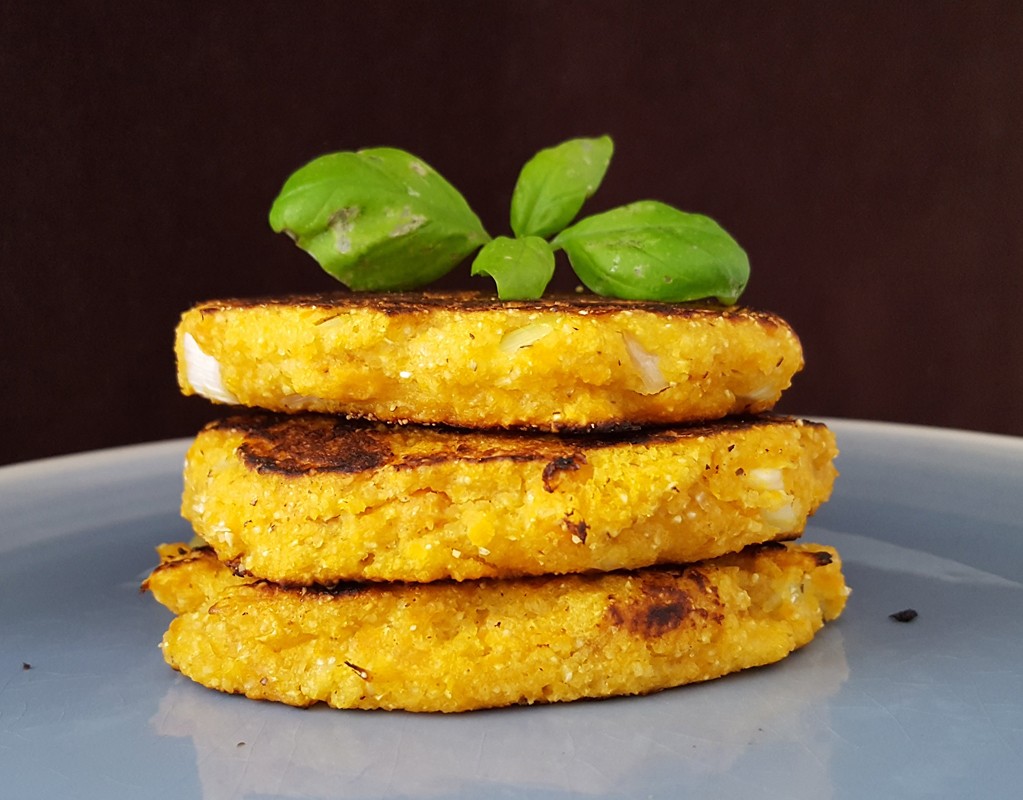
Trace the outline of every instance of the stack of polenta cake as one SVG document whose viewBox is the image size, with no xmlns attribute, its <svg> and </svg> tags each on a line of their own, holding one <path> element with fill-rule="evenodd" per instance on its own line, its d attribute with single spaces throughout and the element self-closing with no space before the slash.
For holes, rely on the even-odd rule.
<svg viewBox="0 0 1023 800">
<path fill-rule="evenodd" d="M 205 545 L 167 544 L 145 588 L 176 614 L 162 642 L 169 664 L 209 688 L 292 704 L 444 712 L 655 691 L 781 660 L 841 613 L 848 593 L 834 549 L 796 542 L 810 514 L 829 497 L 835 476 L 833 434 L 823 425 L 769 413 L 804 361 L 797 335 L 777 316 L 738 307 L 611 300 L 586 295 L 511 302 L 473 293 L 342 294 L 204 303 L 184 313 L 177 332 L 178 377 L 182 390 L 225 404 L 248 407 L 203 429 L 187 454 L 182 510 Z"/>
</svg>

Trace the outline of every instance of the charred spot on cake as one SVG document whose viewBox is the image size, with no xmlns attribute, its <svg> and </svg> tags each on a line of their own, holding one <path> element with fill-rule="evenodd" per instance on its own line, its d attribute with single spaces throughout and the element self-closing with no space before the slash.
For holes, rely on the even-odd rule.
<svg viewBox="0 0 1023 800">
<path fill-rule="evenodd" d="M 560 473 L 567 471 L 576 471 L 586 464 L 586 457 L 581 453 L 575 452 L 565 456 L 558 456 L 547 463 L 542 472 L 542 480 L 545 491 L 553 494 L 560 479 Z"/>
<path fill-rule="evenodd" d="M 633 635 L 646 639 L 658 638 L 676 629 L 696 617 L 707 618 L 708 612 L 694 603 L 692 593 L 682 586 L 677 576 L 659 572 L 638 573 L 636 577 L 640 582 L 637 593 L 624 603 L 613 597 L 609 598 L 608 615 L 615 626 L 624 628 Z"/>
<path fill-rule="evenodd" d="M 386 437 L 379 434 L 374 424 L 319 414 L 281 415 L 255 413 L 232 417 L 214 425 L 222 429 L 232 429 L 242 433 L 244 440 L 238 448 L 239 457 L 252 470 L 261 473 L 278 473 L 286 475 L 303 475 L 319 472 L 334 472 L 352 474 L 377 469 L 393 460 L 393 454 Z"/>
<path fill-rule="evenodd" d="M 481 464 L 493 461 L 548 462 L 543 474 L 546 487 L 558 471 L 578 468 L 587 462 L 584 455 L 571 449 L 571 443 L 553 434 L 524 437 L 513 431 L 459 431 L 453 436 L 454 429 L 411 425 L 400 428 L 419 438 L 422 447 L 399 453 L 393 448 L 399 444 L 395 429 L 377 422 L 309 412 L 295 414 L 251 413 L 237 415 L 208 424 L 207 429 L 237 431 L 244 439 L 237 449 L 238 457 L 254 472 L 298 476 L 324 472 L 353 474 L 391 467 L 397 470 L 411 470 L 454 461 Z M 608 446 L 615 443 L 609 440 L 596 446 Z"/>
<path fill-rule="evenodd" d="M 240 556 L 236 556 L 236 557 L 225 559 L 221 562 L 235 577 L 242 578 L 252 577 L 250 573 L 241 566 L 241 562 L 242 560 Z"/>
<path fill-rule="evenodd" d="M 573 541 L 578 540 L 578 543 L 585 544 L 587 537 L 588 525 L 584 520 L 575 521 L 566 516 L 563 521 L 566 528 L 571 534 Z"/>
<path fill-rule="evenodd" d="M 714 592 L 716 595 L 716 591 L 706 575 L 701 569 L 695 566 L 686 566 L 683 571 L 682 574 L 696 585 L 699 590 L 704 593 Z"/>
</svg>

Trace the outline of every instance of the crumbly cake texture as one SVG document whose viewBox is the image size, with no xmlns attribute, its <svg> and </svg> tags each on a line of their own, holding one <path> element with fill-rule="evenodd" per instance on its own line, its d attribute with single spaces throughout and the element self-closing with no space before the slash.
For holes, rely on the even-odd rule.
<svg viewBox="0 0 1023 800">
<path fill-rule="evenodd" d="M 285 412 L 312 410 L 390 422 L 412 422 L 482 428 L 580 430 L 678 423 L 771 410 L 804 362 L 800 342 L 788 324 L 775 315 L 744 308 L 612 300 L 592 296 L 550 297 L 537 301 L 499 301 L 488 295 L 460 293 L 345 294 L 206 302 L 185 312 L 175 333 L 179 383 L 185 394 L 200 394 L 215 401 Z"/>
<path fill-rule="evenodd" d="M 222 691 L 301 706 L 323 702 L 338 708 L 371 708 L 445 712 L 651 692 L 774 662 L 809 642 L 824 623 L 839 617 L 848 595 L 836 551 L 825 546 L 789 543 L 754 546 L 736 554 L 687 566 L 599 574 L 423 584 L 342 584 L 330 589 L 294 589 L 233 574 L 209 549 L 166 544 L 161 550 L 161 563 L 143 586 L 176 614 L 161 644 L 167 663 L 200 684 Z"/>
<path fill-rule="evenodd" d="M 428 581 L 628 569 L 660 563 L 685 563 L 737 551 L 750 544 L 799 537 L 809 516 L 830 494 L 836 473 L 834 436 L 824 425 L 791 418 L 767 417 L 600 436 L 454 431 L 422 427 L 356 423 L 332 416 L 248 414 L 212 423 L 199 434 L 186 457 L 182 513 L 217 554 L 239 572 L 290 585 L 328 584 L 343 580 Z"/>
</svg>

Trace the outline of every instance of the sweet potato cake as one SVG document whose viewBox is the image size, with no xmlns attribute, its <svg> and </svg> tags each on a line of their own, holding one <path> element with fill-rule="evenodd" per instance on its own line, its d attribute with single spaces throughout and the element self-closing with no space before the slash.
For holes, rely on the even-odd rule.
<svg viewBox="0 0 1023 800">
<path fill-rule="evenodd" d="M 836 473 L 834 436 L 824 425 L 784 417 L 762 417 L 598 436 L 457 431 L 417 426 L 389 426 L 315 414 L 281 415 L 254 413 L 210 423 L 198 436 L 186 456 L 182 513 L 202 538 L 236 571 L 288 585 L 328 584 L 342 580 L 425 581 L 627 569 L 659 563 L 690 562 L 739 550 L 749 544 L 797 537 L 818 505 L 828 498 Z"/>
<path fill-rule="evenodd" d="M 835 550 L 818 545 L 768 544 L 695 565 L 598 574 L 422 584 L 342 584 L 330 589 L 296 589 L 235 575 L 206 548 L 191 550 L 182 544 L 162 547 L 162 561 L 143 586 L 176 614 L 161 644 L 167 663 L 199 683 L 218 690 L 300 706 L 323 702 L 338 708 L 374 708 L 450 712 L 511 705 L 651 692 L 777 661 L 811 640 L 825 622 L 839 617 L 848 594 Z"/>
<path fill-rule="evenodd" d="M 589 296 L 548 297 L 535 301 L 501 301 L 483 293 L 345 294 L 204 302 L 184 313 L 176 332 L 178 378 L 182 391 L 218 402 L 285 412 L 312 410 L 390 422 L 441 423 L 460 427 L 560 430 L 604 429 L 711 419 L 770 410 L 803 364 L 801 344 L 789 325 L 775 315 L 744 308 L 618 300 Z"/>
</svg>

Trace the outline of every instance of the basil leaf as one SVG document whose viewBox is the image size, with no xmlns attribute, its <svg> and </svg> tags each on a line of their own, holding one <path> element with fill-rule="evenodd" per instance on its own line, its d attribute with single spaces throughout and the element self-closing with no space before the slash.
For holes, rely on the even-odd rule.
<svg viewBox="0 0 1023 800">
<path fill-rule="evenodd" d="M 727 305 L 734 304 L 744 289 L 749 277 L 749 262 L 746 254 L 733 238 L 714 221 L 702 215 L 686 213 L 657 201 L 641 201 L 583 219 L 557 236 L 552 243 L 553 247 L 564 249 L 577 275 L 588 288 L 598 294 L 622 298 L 678 302 L 714 298 Z"/>
<path fill-rule="evenodd" d="M 585 201 L 596 191 L 606 172 L 613 150 L 612 140 L 607 135 L 599 138 L 570 140 L 551 148 L 540 151 L 523 167 L 513 192 L 511 204 L 511 228 L 517 236 L 533 236 L 547 237 L 561 230 L 575 218 Z"/>
<path fill-rule="evenodd" d="M 477 255 L 471 269 L 472 275 L 486 274 L 495 280 L 500 300 L 530 300 L 540 298 L 552 278 L 555 267 L 554 253 L 550 245 L 542 238 L 531 236 L 520 238 L 498 237 L 487 243 Z"/>
<path fill-rule="evenodd" d="M 352 152 L 340 152 L 319 157 L 290 175 L 270 209 L 270 225 L 275 231 L 286 233 L 318 261 L 323 269 L 353 290 L 398 290 L 415 288 L 440 278 L 490 237 L 463 197 L 446 180 L 424 162 L 409 153 L 394 148 L 375 148 Z"/>
</svg>

